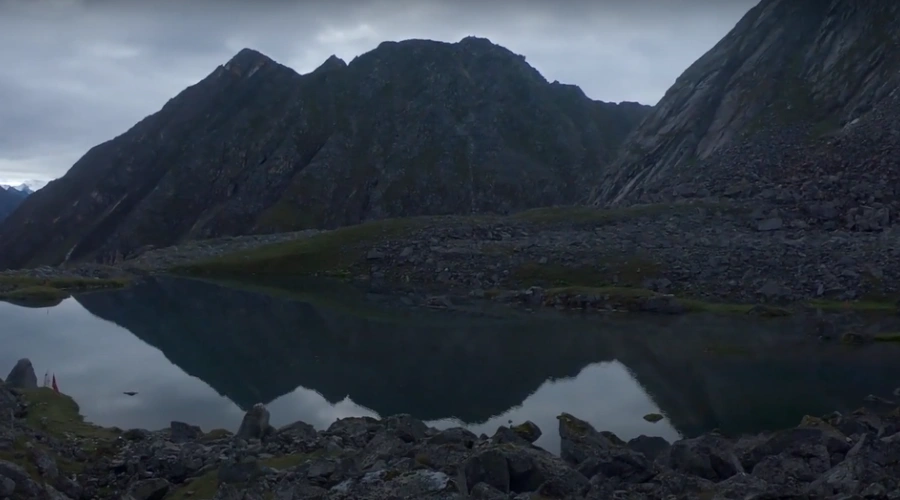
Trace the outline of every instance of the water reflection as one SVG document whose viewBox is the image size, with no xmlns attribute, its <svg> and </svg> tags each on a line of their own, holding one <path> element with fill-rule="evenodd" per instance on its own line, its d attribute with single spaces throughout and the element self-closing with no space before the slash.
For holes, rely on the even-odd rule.
<svg viewBox="0 0 900 500">
<path fill-rule="evenodd" d="M 302 419 L 320 428 L 343 416 L 411 413 L 438 427 L 465 424 L 474 431 L 490 434 L 500 425 L 532 419 L 545 431 L 539 445 L 557 449 L 556 415 L 565 410 L 626 438 L 646 433 L 672 439 L 718 427 L 727 432 L 746 432 L 794 424 L 804 414 L 857 408 L 866 394 L 888 395 L 900 382 L 897 345 L 856 348 L 811 342 L 793 319 L 753 323 L 745 319 L 706 317 L 590 319 L 542 315 L 479 316 L 459 313 L 389 309 L 343 290 L 308 295 L 309 286 L 268 295 L 201 282 L 166 278 L 148 281 L 126 290 L 86 294 L 41 311 L 0 304 L 4 348 L 0 353 L 0 369 L 5 370 L 20 356 L 30 356 L 41 378 L 44 369 L 55 372 L 62 390 L 74 396 L 90 420 L 107 426 L 161 428 L 174 419 L 196 423 L 205 429 L 238 427 L 243 409 L 261 400 L 269 405 L 275 426 Z M 653 425 L 640 418 L 650 412 L 664 413 L 668 419 Z M 138 391 L 137 397 L 125 396 L 122 391 Z"/>
</svg>

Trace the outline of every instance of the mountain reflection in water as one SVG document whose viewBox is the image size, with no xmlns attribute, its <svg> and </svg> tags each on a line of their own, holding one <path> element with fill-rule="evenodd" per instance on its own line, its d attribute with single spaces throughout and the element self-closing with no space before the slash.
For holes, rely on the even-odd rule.
<svg viewBox="0 0 900 500">
<path fill-rule="evenodd" d="M 0 305 L 0 318 L 10 328 L 0 360 L 6 367 L 22 356 L 30 357 L 39 371 L 54 370 L 64 391 L 74 396 L 90 420 L 120 427 L 164 427 L 171 420 L 183 420 L 205 427 L 237 428 L 243 410 L 258 402 L 267 403 L 277 426 L 301 419 L 321 428 L 343 416 L 408 413 L 441 427 L 464 424 L 477 432 L 492 433 L 499 425 L 531 419 L 545 431 L 539 444 L 556 450 L 555 416 L 565 410 L 628 439 L 642 433 L 671 439 L 720 427 L 724 432 L 748 432 L 795 424 L 803 415 L 858 408 L 867 394 L 889 395 L 900 380 L 896 345 L 850 348 L 834 343 L 816 343 L 803 335 L 797 319 L 759 320 L 722 316 L 587 318 L 540 314 L 475 315 L 461 312 L 397 309 L 377 305 L 342 288 L 329 292 L 319 284 L 300 284 L 274 294 L 243 290 L 200 281 L 157 277 L 124 290 L 84 294 L 45 311 Z M 640 418 L 651 411 L 664 413 L 667 419 L 653 425 Z M 139 393 L 133 399 L 120 393 L 130 389 Z"/>
</svg>

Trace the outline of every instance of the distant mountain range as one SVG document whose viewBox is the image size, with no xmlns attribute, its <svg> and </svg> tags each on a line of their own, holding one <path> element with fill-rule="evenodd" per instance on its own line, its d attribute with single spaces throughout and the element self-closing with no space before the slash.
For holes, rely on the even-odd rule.
<svg viewBox="0 0 900 500">
<path fill-rule="evenodd" d="M 24 184 L 17 186 L 0 185 L 0 222 L 7 217 L 20 206 L 22 202 L 34 192 L 31 188 Z"/>
<path fill-rule="evenodd" d="M 166 246 L 190 239 L 341 226 L 377 219 L 417 215 L 501 213 L 557 204 L 624 205 L 696 197 L 749 198 L 808 215 L 833 211 L 843 222 L 830 225 L 856 231 L 880 230 L 900 221 L 900 132 L 900 29 L 900 2 L 889 0 L 762 0 L 713 48 L 685 70 L 656 106 L 592 101 L 577 87 L 547 81 L 520 56 L 483 38 L 468 37 L 456 43 L 415 40 L 385 43 L 347 63 L 334 57 L 304 76 L 248 48 L 124 133 L 91 149 L 64 175 L 36 193 L 0 225 L 0 268 L 58 264 L 64 259 L 115 262 L 147 245 Z"/>
</svg>

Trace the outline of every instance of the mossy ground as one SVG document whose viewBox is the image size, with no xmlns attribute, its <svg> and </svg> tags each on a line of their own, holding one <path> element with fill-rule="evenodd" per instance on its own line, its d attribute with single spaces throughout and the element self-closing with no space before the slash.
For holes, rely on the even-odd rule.
<svg viewBox="0 0 900 500">
<path fill-rule="evenodd" d="M 296 241 L 278 243 L 173 268 L 173 272 L 182 274 L 232 276 L 269 275 L 326 275 L 343 277 L 358 263 L 365 258 L 366 252 L 375 244 L 386 239 L 399 237 L 429 222 L 429 217 L 390 219 L 370 222 L 336 229 Z"/>
<path fill-rule="evenodd" d="M 25 421 L 28 426 L 62 440 L 77 440 L 89 457 L 87 462 L 79 462 L 57 454 L 52 448 L 41 442 L 26 442 L 21 438 L 14 442 L 12 449 L 0 451 L 0 458 L 20 465 L 38 482 L 42 480 L 32 457 L 35 447 L 53 458 L 61 472 L 68 475 L 80 473 L 95 458 L 102 455 L 109 455 L 115 452 L 117 435 L 117 430 L 104 428 L 85 422 L 79 411 L 77 403 L 70 397 L 47 388 L 20 391 L 28 405 L 28 411 Z"/>
<path fill-rule="evenodd" d="M 67 475 L 77 474 L 83 471 L 86 464 L 70 460 L 60 456 L 54 452 L 51 448 L 41 443 L 31 442 L 29 446 L 24 439 L 17 439 L 13 444 L 11 449 L 0 451 L 0 460 L 4 460 L 18 465 L 22 467 L 28 472 L 32 479 L 39 483 L 43 480 L 32 458 L 35 449 L 41 450 L 52 458 L 53 458 L 60 472 Z"/>
<path fill-rule="evenodd" d="M 207 473 L 194 479 L 188 484 L 182 485 L 175 489 L 166 496 L 166 500 L 177 500 L 200 499 L 210 498 L 214 497 L 218 488 L 219 484 L 218 472 L 214 470 Z M 304 464 L 324 455 L 324 452 L 318 452 L 308 453 L 300 453 L 284 455 L 261 460 L 260 463 L 265 466 L 280 470 L 287 469 Z"/>
<path fill-rule="evenodd" d="M 379 220 L 339 228 L 299 240 L 274 244 L 172 268 L 175 273 L 232 276 L 263 274 L 283 274 L 344 276 L 363 260 L 368 249 L 384 240 L 401 238 L 428 226 L 464 225 L 492 223 L 563 224 L 568 227 L 584 224 L 596 225 L 648 216 L 681 213 L 705 209 L 734 210 L 726 205 L 697 203 L 660 204 L 608 209 L 585 207 L 551 207 L 529 210 L 508 216 L 484 215 L 460 216 L 425 216 Z"/>
<path fill-rule="evenodd" d="M 115 440 L 119 435 L 115 430 L 101 427 L 85 422 L 78 405 L 72 398 L 64 394 L 58 393 L 49 388 L 40 388 L 21 391 L 29 406 L 26 418 L 26 423 L 33 428 L 49 433 L 61 439 L 76 438 L 101 447 Z"/>
<path fill-rule="evenodd" d="M 560 226 L 599 225 L 638 218 L 682 213 L 701 210 L 713 210 L 730 213 L 740 212 L 743 208 L 726 204 L 698 202 L 694 203 L 652 204 L 610 209 L 600 209 L 589 207 L 553 207 L 534 209 L 507 216 L 428 216 L 380 220 L 340 228 L 295 241 L 279 243 L 174 267 L 171 271 L 178 274 L 224 279 L 246 283 L 265 276 L 323 276 L 344 279 L 366 273 L 366 255 L 371 248 L 387 240 L 403 239 L 422 229 L 457 224 L 511 223 Z M 554 264 L 528 263 L 510 268 L 511 289 L 539 286 L 560 292 L 565 289 L 572 293 L 576 286 L 585 294 L 607 294 L 623 299 L 652 296 L 654 292 L 643 288 L 647 280 L 666 276 L 665 267 L 650 255 L 638 253 L 627 255 L 601 253 L 592 258 L 599 264 L 588 266 L 565 266 Z M 805 308 L 867 312 L 892 312 L 897 310 L 894 302 L 876 300 L 849 302 L 835 302 L 819 300 L 793 304 L 790 308 L 754 304 L 718 302 L 683 295 L 675 288 L 676 299 L 690 311 L 747 314 L 769 317 L 789 315 L 792 309 Z M 515 253 L 513 248 L 494 243 L 487 243 L 482 254 L 505 258 Z M 485 296 L 499 295 L 503 290 L 488 290 Z"/>
<path fill-rule="evenodd" d="M 55 305 L 69 297 L 70 293 L 112 288 L 119 288 L 125 286 L 130 282 L 126 279 L 97 279 L 70 277 L 46 278 L 39 278 L 27 276 L 0 276 L 0 300 L 32 307 L 38 306 L 45 307 Z"/>
</svg>

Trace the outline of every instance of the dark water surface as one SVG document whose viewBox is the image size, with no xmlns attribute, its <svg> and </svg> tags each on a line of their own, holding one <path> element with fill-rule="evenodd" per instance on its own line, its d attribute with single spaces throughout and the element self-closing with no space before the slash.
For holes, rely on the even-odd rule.
<svg viewBox="0 0 900 500">
<path fill-rule="evenodd" d="M 341 416 L 410 413 L 439 428 L 461 424 L 488 435 L 509 421 L 534 420 L 545 432 L 538 444 L 557 450 L 556 416 L 564 410 L 627 439 L 642 434 L 662 436 L 670 440 L 718 428 L 729 434 L 795 425 L 803 415 L 858 408 L 868 393 L 888 397 L 900 383 L 900 346 L 889 344 L 852 347 L 809 339 L 795 319 L 764 320 L 710 316 L 601 318 L 506 312 L 491 315 L 393 308 L 341 289 L 306 283 L 287 291 L 244 290 L 197 281 L 160 278 L 121 291 L 89 293 L 41 310 L 0 303 L 0 377 L 21 357 L 31 358 L 41 380 L 45 371 L 55 373 L 61 390 L 75 398 L 89 421 L 121 427 L 163 428 L 174 419 L 212 428 L 237 429 L 244 410 L 257 402 L 267 403 L 275 426 L 302 420 L 322 429 Z M 641 418 L 652 411 L 667 417 L 654 425 Z M 138 391 L 132 398 L 122 391 Z"/>
</svg>

